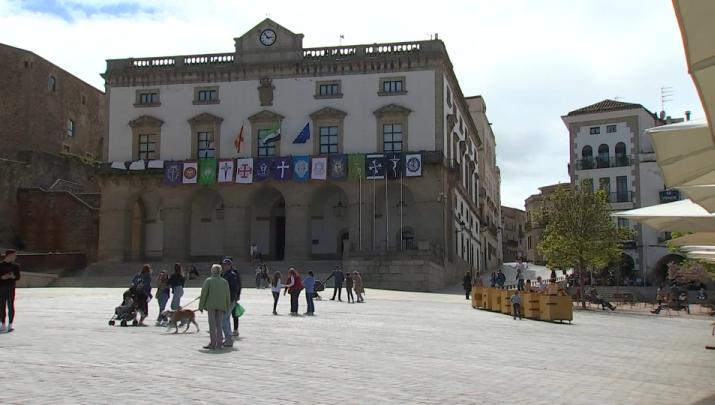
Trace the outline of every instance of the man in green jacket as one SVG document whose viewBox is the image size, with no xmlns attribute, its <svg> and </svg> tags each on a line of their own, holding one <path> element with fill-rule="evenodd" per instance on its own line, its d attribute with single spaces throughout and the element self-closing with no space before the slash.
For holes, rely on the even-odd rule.
<svg viewBox="0 0 715 405">
<path fill-rule="evenodd" d="M 204 309 L 208 311 L 208 320 L 211 343 L 203 348 L 205 349 L 214 350 L 221 350 L 224 338 L 222 331 L 222 322 L 225 312 L 229 310 L 230 302 L 230 292 L 228 282 L 220 276 L 222 269 L 220 265 L 214 264 L 211 268 L 211 276 L 204 281 L 201 292 L 199 304 L 199 310 L 203 313 Z"/>
</svg>

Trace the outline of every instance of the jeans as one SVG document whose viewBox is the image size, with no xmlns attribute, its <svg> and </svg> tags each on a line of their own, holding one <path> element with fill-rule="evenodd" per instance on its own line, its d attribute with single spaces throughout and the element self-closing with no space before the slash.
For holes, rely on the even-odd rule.
<svg viewBox="0 0 715 405">
<path fill-rule="evenodd" d="M 338 300 L 341 300 L 342 287 L 342 283 L 335 285 L 334 289 L 334 293 L 332 299 L 333 301 L 335 298 L 337 294 Z"/>
<path fill-rule="evenodd" d="M 470 297 L 470 292 L 471 292 L 470 290 L 465 288 L 465 298 L 468 300 Z"/>
<path fill-rule="evenodd" d="M 517 282 L 517 290 L 520 291 L 524 291 L 524 280 L 522 279 L 518 279 Z"/>
<path fill-rule="evenodd" d="M 355 301 L 352 289 L 352 287 L 346 287 L 347 297 L 348 303 L 353 302 Z"/>
<path fill-rule="evenodd" d="M 513 309 L 512 316 L 513 314 L 513 319 L 516 319 L 517 315 L 518 316 L 520 320 L 522 318 L 521 313 L 521 305 L 518 303 L 514 303 L 513 305 Z"/>
<path fill-rule="evenodd" d="M 276 312 L 277 310 L 277 304 L 279 300 L 280 294 L 280 292 L 272 292 L 273 297 L 274 301 L 273 308 L 273 312 Z"/>
<path fill-rule="evenodd" d="M 15 311 L 14 306 L 15 290 L 15 286 L 4 286 L 0 288 L 0 321 L 5 325 L 6 311 L 7 306 L 7 311 L 8 323 L 12 324 L 14 320 Z"/>
<path fill-rule="evenodd" d="M 183 286 L 176 286 L 173 290 L 173 294 L 171 302 L 171 309 L 175 311 L 179 309 L 181 297 L 183 296 Z"/>
<path fill-rule="evenodd" d="M 228 310 L 224 312 L 222 321 L 221 326 L 223 331 L 224 339 L 225 339 L 223 343 L 227 345 L 233 345 L 233 339 L 231 325 L 231 320 L 233 309 L 236 305 L 236 301 L 232 301 L 229 306 Z"/>
<path fill-rule="evenodd" d="M 208 318 L 210 338 L 211 340 L 210 345 L 214 348 L 221 348 L 223 341 L 222 330 L 221 326 L 224 318 L 227 311 L 215 310 L 208 310 Z"/>
<path fill-rule="evenodd" d="M 307 312 L 307 313 L 312 314 L 314 313 L 314 304 L 313 300 L 314 296 L 314 294 L 315 293 L 306 291 Z"/>
<path fill-rule="evenodd" d="M 291 313 L 297 314 L 298 312 L 299 305 L 298 301 L 299 299 L 300 291 L 288 291 L 291 296 Z"/>
<path fill-rule="evenodd" d="M 157 299 L 159 307 L 159 314 L 157 320 L 163 320 L 163 315 L 161 314 L 165 311 L 167 302 L 168 302 L 169 296 L 169 289 L 168 289 L 164 291 L 158 291 L 157 295 Z"/>
</svg>

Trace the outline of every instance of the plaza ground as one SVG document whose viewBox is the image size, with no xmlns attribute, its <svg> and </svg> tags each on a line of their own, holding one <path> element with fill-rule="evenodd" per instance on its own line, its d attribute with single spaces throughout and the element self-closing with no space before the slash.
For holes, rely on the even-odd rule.
<svg viewBox="0 0 715 405">
<path fill-rule="evenodd" d="M 258 404 L 297 403 L 369 404 L 382 403 L 416 403 L 661 404 L 713 403 L 715 399 L 715 351 L 703 349 L 715 341 L 710 335 L 712 318 L 700 317 L 671 317 L 619 312 L 576 311 L 573 325 L 513 320 L 510 316 L 473 310 L 463 296 L 451 294 L 415 293 L 369 290 L 364 305 L 328 301 L 316 302 L 316 317 L 287 317 L 289 299 L 281 295 L 280 316 L 271 315 L 271 290 L 244 289 L 242 301 L 248 312 L 241 319 L 241 337 L 233 351 L 209 352 L 200 348 L 208 342 L 206 314 L 197 314 L 202 332 L 174 335 L 159 327 L 111 327 L 106 324 L 121 299 L 122 289 L 54 289 L 18 289 L 16 331 L 0 335 L 4 379 L 0 393 L 1 403 L 188 403 L 192 402 Z M 187 289 L 184 303 L 198 296 L 198 289 Z M 152 318 L 157 314 L 156 301 L 149 306 Z"/>
</svg>

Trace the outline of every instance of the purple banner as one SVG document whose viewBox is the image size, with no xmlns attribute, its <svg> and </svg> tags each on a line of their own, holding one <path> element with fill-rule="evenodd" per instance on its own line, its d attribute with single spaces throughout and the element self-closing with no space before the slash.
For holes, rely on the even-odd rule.
<svg viewBox="0 0 715 405">
<path fill-rule="evenodd" d="M 164 183 L 167 185 L 178 185 L 182 184 L 183 180 L 183 162 L 179 161 L 166 161 L 164 164 L 164 169 L 165 179 Z"/>
<path fill-rule="evenodd" d="M 258 158 L 254 160 L 254 181 L 261 181 L 265 180 L 269 178 L 271 174 L 271 170 L 273 163 L 273 158 Z"/>
<path fill-rule="evenodd" d="M 290 180 L 292 177 L 293 168 L 292 165 L 292 157 L 288 156 L 289 157 L 279 157 L 275 158 L 274 163 L 272 168 L 273 172 L 273 178 L 276 180 Z"/>
</svg>

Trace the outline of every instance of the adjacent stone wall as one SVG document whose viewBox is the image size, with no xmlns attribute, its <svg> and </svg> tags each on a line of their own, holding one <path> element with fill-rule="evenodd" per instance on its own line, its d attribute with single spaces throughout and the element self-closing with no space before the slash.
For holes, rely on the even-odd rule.
<svg viewBox="0 0 715 405">
<path fill-rule="evenodd" d="M 24 245 L 24 250 L 36 252 L 84 252 L 89 261 L 96 261 L 99 230 L 99 209 L 88 204 L 70 192 L 64 191 L 48 191 L 37 188 L 30 189 L 19 189 L 17 197 L 18 204 L 19 236 Z"/>
</svg>

